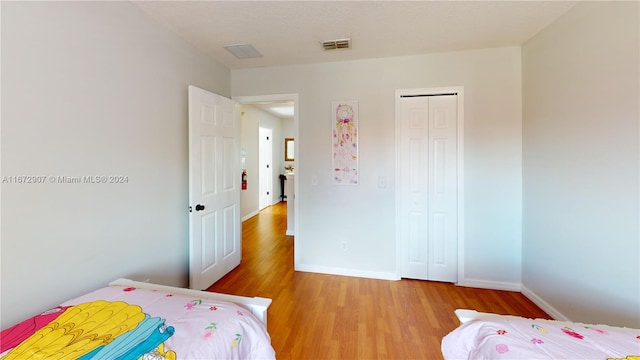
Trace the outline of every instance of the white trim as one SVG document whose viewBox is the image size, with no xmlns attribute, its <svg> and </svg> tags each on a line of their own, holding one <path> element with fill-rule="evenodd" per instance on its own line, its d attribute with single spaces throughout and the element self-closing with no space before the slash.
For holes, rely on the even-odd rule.
<svg viewBox="0 0 640 360">
<path fill-rule="evenodd" d="M 483 280 L 479 279 L 463 279 L 459 278 L 459 280 L 457 284 L 458 286 L 480 288 L 498 290 L 513 291 L 520 292 L 523 286 L 519 283 L 504 282 Z"/>
<path fill-rule="evenodd" d="M 464 216 L 464 86 L 452 86 L 450 87 L 427 88 L 411 89 L 396 89 L 395 94 L 395 129 L 396 133 L 395 142 L 396 166 L 395 172 L 396 176 L 395 180 L 396 186 L 396 199 L 395 203 L 396 211 L 395 223 L 396 231 L 396 276 L 400 279 L 401 271 L 401 262 L 402 258 L 401 254 L 400 231 L 400 201 L 398 195 L 400 192 L 399 149 L 399 141 L 398 137 L 400 133 L 399 128 L 399 100 L 402 95 L 430 95 L 450 93 L 457 93 L 457 189 L 458 193 L 457 206 L 457 215 L 458 225 L 457 232 L 458 238 L 457 255 L 457 284 L 465 278 L 464 255 L 464 238 L 465 240 L 464 225 L 465 221 Z"/>
<path fill-rule="evenodd" d="M 539 307 L 549 315 L 556 320 L 567 321 L 571 321 L 569 318 L 556 309 L 543 299 L 525 286 L 523 284 L 522 288 L 521 293 Z"/>
<path fill-rule="evenodd" d="M 458 281 L 465 278 L 465 263 L 464 258 L 465 240 L 464 223 L 465 225 L 464 210 L 464 87 L 455 87 L 457 94 L 458 116 L 457 139 L 458 155 L 457 172 L 458 176 L 457 179 L 458 201 L 457 208 L 458 212 L 457 216 L 458 220 Z"/>
<path fill-rule="evenodd" d="M 259 211 L 255 211 L 248 214 L 243 217 L 242 217 L 241 221 L 243 222 L 259 214 Z"/>
<path fill-rule="evenodd" d="M 287 229 L 285 233 L 286 236 L 295 236 L 295 232 L 289 229 Z"/>
<path fill-rule="evenodd" d="M 399 166 L 400 168 L 399 140 L 398 138 L 400 133 L 399 128 L 399 121 L 400 113 L 399 108 L 400 90 L 396 89 L 394 101 L 395 107 L 395 137 L 394 141 L 395 145 L 394 149 L 395 155 L 395 229 L 396 257 L 396 277 L 401 278 L 402 270 L 402 250 L 400 226 L 400 208 L 401 204 L 399 195 L 400 191 L 399 186 L 401 180 Z"/>
<path fill-rule="evenodd" d="M 389 272 L 363 271 L 359 270 L 340 268 L 329 267 L 310 265 L 299 264 L 294 270 L 299 271 L 334 275 L 376 279 L 383 280 L 400 280 L 396 273 Z"/>
<path fill-rule="evenodd" d="M 241 104 L 248 104 L 266 102 L 293 101 L 294 105 L 294 139 L 297 139 L 294 143 L 294 149 L 295 159 L 294 163 L 295 171 L 298 176 L 294 176 L 294 194 L 299 194 L 299 184 L 300 174 L 304 172 L 304 164 L 301 160 L 301 154 L 299 150 L 299 95 L 295 93 L 291 93 L 287 94 L 258 95 L 252 96 L 235 96 L 231 98 Z M 299 219 L 299 203 L 298 196 L 294 196 L 294 228 L 298 234 L 300 234 Z M 296 236 L 294 239 L 294 269 L 297 269 L 297 265 L 300 261 L 299 256 L 299 252 L 295 250 L 300 248 L 302 242 L 300 236 Z"/>
<path fill-rule="evenodd" d="M 272 205 L 274 197 L 273 196 L 275 184 L 273 182 L 274 177 L 273 172 L 274 157 L 273 154 L 273 128 L 260 126 L 258 123 L 258 165 L 258 190 L 259 194 L 258 203 L 258 209 L 260 211 Z M 271 187 L 267 189 L 267 194 L 263 193 L 264 178 L 270 179 Z M 265 153 L 271 154 L 270 159 L 268 159 L 267 163 L 272 165 L 269 167 L 265 167 L 263 161 L 265 158 Z M 264 176 L 266 173 L 270 173 L 270 176 Z M 268 140 L 263 139 L 266 134 Z M 267 144 L 271 146 L 266 146 Z"/>
</svg>

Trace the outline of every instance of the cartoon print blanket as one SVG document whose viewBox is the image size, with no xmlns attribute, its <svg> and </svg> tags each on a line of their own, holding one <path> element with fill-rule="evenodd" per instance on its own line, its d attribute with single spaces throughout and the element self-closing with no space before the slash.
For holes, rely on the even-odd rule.
<svg viewBox="0 0 640 360">
<path fill-rule="evenodd" d="M 275 353 L 270 343 L 270 338 L 263 324 L 248 311 L 234 303 L 193 298 L 187 296 L 158 291 L 111 285 L 67 302 L 5 330 L 0 333 L 0 359 L 22 359 L 30 357 L 44 359 L 106 359 L 151 359 L 155 360 L 194 359 L 275 359 Z"/>
<path fill-rule="evenodd" d="M 640 330 L 599 325 L 598 326 L 541 319 L 530 319 L 512 316 L 497 316 L 493 318 L 472 320 L 463 324 L 442 339 L 442 352 L 445 359 L 593 359 L 630 358 L 640 355 Z"/>
</svg>

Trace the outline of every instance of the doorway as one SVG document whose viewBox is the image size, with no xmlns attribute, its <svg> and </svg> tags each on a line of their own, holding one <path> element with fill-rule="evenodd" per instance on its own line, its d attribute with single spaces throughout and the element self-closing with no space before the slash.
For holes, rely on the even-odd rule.
<svg viewBox="0 0 640 360">
<path fill-rule="evenodd" d="M 278 94 L 274 95 L 239 96 L 232 97 L 241 105 L 256 105 L 272 103 L 292 102 L 294 111 L 293 118 L 293 137 L 297 140 L 299 136 L 298 132 L 299 124 L 299 117 L 298 106 L 299 102 L 298 98 L 298 94 Z M 294 227 L 296 231 L 294 238 L 294 267 L 296 267 L 299 262 L 297 253 L 295 249 L 301 240 L 298 222 L 298 208 L 299 195 L 292 199 L 288 199 L 288 204 L 294 205 L 287 208 L 294 210 L 292 212 Z M 299 148 L 300 141 L 294 141 L 294 152 L 296 155 L 293 165 L 296 175 L 298 175 L 304 172 L 304 168 L 301 164 L 301 158 Z M 300 176 L 295 176 L 293 181 L 294 193 L 298 194 L 298 183 Z M 272 193 L 279 190 L 274 187 Z M 279 174 L 279 169 L 274 175 Z M 284 143 L 280 144 L 284 147 Z"/>
<path fill-rule="evenodd" d="M 398 246 L 398 272 L 401 277 L 457 283 L 462 272 L 463 204 L 463 146 L 463 87 L 448 88 L 396 90 L 397 195 L 397 209 L 396 218 Z"/>
</svg>

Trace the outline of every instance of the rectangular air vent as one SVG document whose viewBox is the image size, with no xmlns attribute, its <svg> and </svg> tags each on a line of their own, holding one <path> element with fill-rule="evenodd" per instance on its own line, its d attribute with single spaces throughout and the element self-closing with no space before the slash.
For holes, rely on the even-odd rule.
<svg viewBox="0 0 640 360">
<path fill-rule="evenodd" d="M 352 48 L 351 47 L 351 43 L 350 38 L 345 38 L 347 39 L 341 39 L 324 41 L 322 44 L 324 50 L 346 49 Z"/>
<path fill-rule="evenodd" d="M 225 49 L 234 55 L 237 59 L 258 58 L 263 56 L 250 44 L 238 44 L 236 45 L 230 45 L 224 46 Z"/>
</svg>

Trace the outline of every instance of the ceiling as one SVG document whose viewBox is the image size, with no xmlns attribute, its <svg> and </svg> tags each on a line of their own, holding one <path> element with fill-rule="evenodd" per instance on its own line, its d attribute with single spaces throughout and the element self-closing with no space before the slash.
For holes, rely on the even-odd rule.
<svg viewBox="0 0 640 360">
<path fill-rule="evenodd" d="M 286 101 L 284 102 L 272 102 L 258 103 L 254 103 L 246 106 L 252 106 L 268 113 L 278 118 L 283 119 L 293 119 L 294 115 L 294 103 L 291 101 Z"/>
<path fill-rule="evenodd" d="M 576 1 L 310 1 L 132 1 L 142 11 L 215 60 L 231 69 L 302 64 L 398 56 L 521 45 L 575 5 Z M 264 57 L 250 59 L 238 59 L 225 50 L 224 45 L 251 43 Z M 352 48 L 324 51 L 321 45 L 322 41 L 351 37 Z"/>
</svg>

